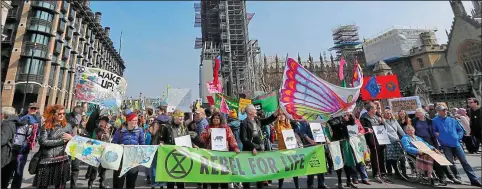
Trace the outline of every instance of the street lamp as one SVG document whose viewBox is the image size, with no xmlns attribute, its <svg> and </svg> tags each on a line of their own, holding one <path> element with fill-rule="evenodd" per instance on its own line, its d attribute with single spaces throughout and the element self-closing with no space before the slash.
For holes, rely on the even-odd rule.
<svg viewBox="0 0 482 189">
<path fill-rule="evenodd" d="M 29 65 L 27 72 L 27 77 L 26 84 L 24 88 L 24 93 L 22 103 L 21 110 L 20 112 L 22 113 L 24 109 L 25 105 L 27 91 L 27 87 L 29 87 L 29 82 L 31 69 L 33 61 L 34 55 L 35 49 L 36 51 L 37 43 L 35 42 L 31 52 L 30 60 Z M 36 41 L 37 35 L 35 35 L 35 40 L 33 41 Z"/>
</svg>

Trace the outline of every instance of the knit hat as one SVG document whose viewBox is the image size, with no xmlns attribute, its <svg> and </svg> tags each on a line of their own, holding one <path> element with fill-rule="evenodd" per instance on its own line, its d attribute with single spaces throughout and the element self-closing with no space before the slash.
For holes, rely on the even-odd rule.
<svg viewBox="0 0 482 189">
<path fill-rule="evenodd" d="M 231 110 L 229 114 L 229 118 L 237 118 L 237 113 L 235 109 L 234 109 L 232 110 Z"/>
<path fill-rule="evenodd" d="M 136 113 L 131 113 L 127 115 L 126 114 L 126 119 L 127 121 L 131 121 L 138 116 L 137 115 Z"/>
</svg>

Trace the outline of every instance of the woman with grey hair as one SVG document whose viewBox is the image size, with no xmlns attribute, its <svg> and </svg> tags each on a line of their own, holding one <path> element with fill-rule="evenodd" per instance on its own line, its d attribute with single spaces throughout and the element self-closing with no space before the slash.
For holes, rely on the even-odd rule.
<svg viewBox="0 0 482 189">
<path fill-rule="evenodd" d="M 403 150 L 400 143 L 400 138 L 405 135 L 405 134 L 402 128 L 396 119 L 394 119 L 392 112 L 390 109 L 385 109 L 384 112 L 384 117 L 385 125 L 387 130 L 387 134 L 389 138 L 391 144 L 386 145 L 386 149 L 385 153 L 386 157 L 386 165 L 387 173 L 390 177 L 392 174 L 392 167 L 394 171 L 396 176 L 400 177 L 401 176 L 396 164 L 399 156 L 403 155 Z"/>
</svg>

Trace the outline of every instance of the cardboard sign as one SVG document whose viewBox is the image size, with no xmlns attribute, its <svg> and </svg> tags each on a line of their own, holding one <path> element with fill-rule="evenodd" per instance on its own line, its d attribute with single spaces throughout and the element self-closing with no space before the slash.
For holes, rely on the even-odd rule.
<svg viewBox="0 0 482 189">
<path fill-rule="evenodd" d="M 282 130 L 282 135 L 285 142 L 285 145 L 287 149 L 293 149 L 297 148 L 297 142 L 293 129 L 290 129 L 286 130 Z"/>
<path fill-rule="evenodd" d="M 325 142 L 325 137 L 321 123 L 308 123 L 310 124 L 310 128 L 312 132 L 313 136 L 315 140 L 315 142 Z"/>
<path fill-rule="evenodd" d="M 421 102 L 418 96 L 412 96 L 408 97 L 404 97 L 400 98 L 388 99 L 388 102 L 390 107 L 394 113 L 398 113 L 399 111 L 404 110 L 408 113 L 406 114 L 415 114 L 415 110 L 418 108 L 421 108 Z"/>
<path fill-rule="evenodd" d="M 433 160 L 437 162 L 441 165 L 443 166 L 448 165 L 453 165 L 444 157 L 446 156 L 437 153 L 430 149 L 426 144 L 421 141 L 412 141 L 412 143 L 417 149 L 430 156 Z"/>
<path fill-rule="evenodd" d="M 192 148 L 192 143 L 190 135 L 186 135 L 184 136 L 183 136 L 175 138 L 175 145 L 178 146 L 187 147 Z"/>
<path fill-rule="evenodd" d="M 378 142 L 381 145 L 391 144 L 385 126 L 381 125 L 382 126 L 372 126 L 374 132 Z"/>
<path fill-rule="evenodd" d="M 358 125 L 348 125 L 347 127 L 348 133 L 350 137 L 354 137 L 358 135 L 359 131 L 358 130 Z"/>
<path fill-rule="evenodd" d="M 226 129 L 224 128 L 210 128 L 211 130 L 211 149 L 217 151 L 228 151 L 228 148 L 226 140 Z"/>
</svg>

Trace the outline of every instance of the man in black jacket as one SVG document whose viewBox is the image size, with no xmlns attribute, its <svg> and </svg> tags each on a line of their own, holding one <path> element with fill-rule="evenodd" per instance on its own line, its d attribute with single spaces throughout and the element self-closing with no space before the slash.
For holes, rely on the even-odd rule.
<svg viewBox="0 0 482 189">
<path fill-rule="evenodd" d="M 480 144 L 482 141 L 482 129 L 481 131 L 482 125 L 482 119 L 481 121 L 482 113 L 480 107 L 479 101 L 475 98 L 469 98 L 467 101 L 468 105 L 470 108 L 469 112 L 470 120 L 470 128 L 471 130 L 470 135 L 475 137 L 477 140 L 476 142 Z M 477 148 L 477 150 L 476 153 L 478 150 Z"/>
<path fill-rule="evenodd" d="M 247 118 L 241 122 L 240 127 L 240 138 L 243 145 L 243 151 L 252 151 L 253 155 L 257 155 L 257 151 L 264 151 L 265 147 L 263 140 L 263 135 L 261 127 L 264 125 L 268 125 L 276 120 L 278 113 L 277 109 L 270 117 L 263 119 L 257 118 L 257 111 L 255 107 L 251 104 L 245 108 L 247 114 Z M 263 188 L 263 182 L 256 182 L 257 188 Z M 250 183 L 243 183 L 243 188 L 250 188 Z"/>
</svg>

